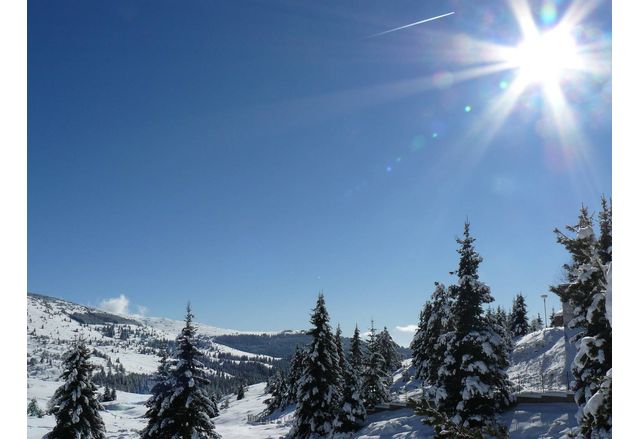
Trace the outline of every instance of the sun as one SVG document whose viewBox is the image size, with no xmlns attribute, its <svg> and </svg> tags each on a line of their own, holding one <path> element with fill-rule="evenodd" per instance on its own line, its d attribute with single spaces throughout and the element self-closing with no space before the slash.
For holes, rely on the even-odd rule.
<svg viewBox="0 0 640 439">
<path fill-rule="evenodd" d="M 518 77 L 526 84 L 540 84 L 559 83 L 571 73 L 581 69 L 584 64 L 577 45 L 568 29 L 559 27 L 543 33 L 536 33 L 526 38 L 518 45 L 512 49 L 507 61 L 512 67 L 518 70 Z"/>
</svg>

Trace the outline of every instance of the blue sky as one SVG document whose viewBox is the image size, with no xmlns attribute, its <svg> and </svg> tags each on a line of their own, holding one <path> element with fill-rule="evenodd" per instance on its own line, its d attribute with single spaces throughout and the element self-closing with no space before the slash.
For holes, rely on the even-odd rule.
<svg viewBox="0 0 640 439">
<path fill-rule="evenodd" d="M 532 313 L 542 312 L 541 293 L 558 280 L 567 255 L 555 241 L 552 229 L 575 221 L 581 202 L 597 209 L 600 194 L 611 194 L 611 139 L 610 76 L 590 73 L 562 84 L 582 138 L 566 132 L 571 120 L 561 119 L 556 130 L 550 120 L 553 109 L 536 85 L 528 88 L 494 132 L 486 122 L 494 120 L 492 103 L 510 90 L 518 72 L 506 70 L 463 81 L 451 81 L 474 51 L 455 35 L 512 46 L 522 38 L 506 1 L 475 1 L 355 2 L 141 2 L 31 1 L 28 14 L 28 290 L 93 305 L 122 294 L 151 314 L 180 318 L 189 299 L 199 320 L 218 326 L 250 330 L 305 328 L 318 291 L 323 288 L 332 319 L 348 332 L 373 318 L 405 345 L 411 336 L 394 328 L 415 323 L 435 281 L 449 283 L 457 265 L 456 240 L 468 216 L 482 257 L 481 279 L 490 286 L 497 303 L 508 306 L 516 292 L 526 294 Z M 609 39 L 611 12 L 606 2 L 584 19 L 580 38 Z M 539 25 L 554 26 L 571 2 L 555 1 L 551 18 L 548 1 L 530 3 Z M 398 32 L 366 39 L 381 31 L 452 11 L 456 14 Z"/>
</svg>

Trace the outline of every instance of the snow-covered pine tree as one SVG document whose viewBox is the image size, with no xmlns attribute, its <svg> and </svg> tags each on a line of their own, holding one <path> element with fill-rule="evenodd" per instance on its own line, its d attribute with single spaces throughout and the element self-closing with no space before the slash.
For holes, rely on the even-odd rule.
<svg viewBox="0 0 640 439">
<path fill-rule="evenodd" d="M 268 405 L 264 413 L 269 414 L 273 414 L 276 410 L 281 409 L 286 405 L 287 389 L 286 381 L 281 371 L 279 370 L 272 376 L 268 383 L 268 393 L 272 395 L 263 402 Z"/>
<path fill-rule="evenodd" d="M 348 361 L 352 368 L 358 375 L 362 374 L 364 367 L 364 355 L 362 347 L 362 342 L 360 338 L 360 332 L 358 327 L 356 323 L 353 336 L 350 341 L 349 356 Z"/>
<path fill-rule="evenodd" d="M 44 417 L 44 413 L 42 409 L 38 406 L 37 401 L 35 398 L 31 398 L 30 402 L 28 403 L 27 410 L 27 415 L 30 416 L 34 416 L 40 418 Z"/>
<path fill-rule="evenodd" d="M 482 259 L 473 246 L 475 240 L 469 233 L 470 224 L 466 221 L 463 239 L 458 239 L 460 259 L 458 269 L 453 273 L 458 275 L 458 282 L 450 287 L 452 299 L 451 322 L 453 330 L 442 335 L 440 339 L 446 346 L 444 360 L 438 371 L 436 382 L 429 390 L 428 394 L 435 404 L 435 408 L 449 416 L 454 423 L 469 427 L 478 427 L 495 424 L 497 413 L 512 403 L 511 389 L 506 372 L 508 365 L 508 354 L 503 340 L 484 315 L 483 304 L 493 302 L 489 287 L 479 281 L 478 268 Z"/>
<path fill-rule="evenodd" d="M 367 355 L 364 363 L 363 378 L 363 398 L 366 408 L 373 407 L 377 404 L 387 402 L 390 398 L 388 386 L 390 379 L 385 366 L 384 358 L 380 352 L 373 320 L 372 321 L 367 346 Z"/>
<path fill-rule="evenodd" d="M 334 439 L 341 436 L 335 433 L 348 433 L 356 430 L 363 426 L 366 416 L 366 410 L 362 395 L 362 380 L 359 373 L 352 366 L 349 361 L 345 361 L 342 371 L 343 373 L 343 379 L 342 398 L 334 427 Z"/>
<path fill-rule="evenodd" d="M 397 351 L 396 343 L 393 340 L 386 326 L 377 336 L 376 342 L 378 346 L 378 350 L 384 359 L 384 366 L 387 371 L 391 373 L 401 367 L 401 362 L 400 357 Z"/>
<path fill-rule="evenodd" d="M 524 296 L 520 293 L 516 295 L 513 301 L 511 316 L 511 334 L 515 337 L 520 337 L 530 333 L 530 327 L 527 315 L 527 308 Z"/>
<path fill-rule="evenodd" d="M 112 401 L 111 398 L 111 391 L 108 386 L 109 385 L 105 385 L 104 391 L 102 396 L 101 397 L 102 402 L 107 402 Z"/>
<path fill-rule="evenodd" d="M 569 251 L 572 261 L 564 266 L 567 281 L 551 289 L 565 301 L 569 301 L 573 306 L 573 319 L 568 325 L 578 331 L 574 338 L 578 351 L 573 362 L 572 369 L 574 380 L 575 400 L 578 406 L 577 418 L 580 425 L 581 434 L 587 437 L 607 438 L 611 436 L 612 413 L 611 408 L 611 378 L 612 372 L 611 325 L 607 311 L 607 294 L 610 290 L 611 238 L 611 207 L 603 197 L 601 212 L 599 218 L 601 235 L 597 240 L 593 230 L 593 223 L 586 207 L 582 207 L 577 225 L 566 227 L 572 236 L 568 236 L 556 229 L 557 240 Z"/>
<path fill-rule="evenodd" d="M 443 284 L 436 282 L 435 289 L 430 299 L 425 304 L 421 313 L 418 329 L 410 346 L 412 350 L 412 362 L 416 371 L 416 378 L 431 384 L 436 381 L 438 368 L 443 364 L 446 346 L 440 342 L 440 336 L 451 330 L 449 323 L 451 300 L 449 293 Z"/>
<path fill-rule="evenodd" d="M 536 317 L 537 318 L 532 319 L 530 326 L 530 332 L 541 331 L 544 327 L 544 323 L 542 318 L 540 314 L 538 313 Z"/>
<path fill-rule="evenodd" d="M 163 410 L 159 427 L 154 433 L 160 438 L 219 439 L 220 437 L 215 430 L 213 419 L 215 415 L 215 408 L 209 396 L 203 388 L 211 382 L 204 376 L 204 366 L 198 359 L 202 354 L 194 345 L 197 328 L 193 325 L 193 315 L 189 304 L 185 320 L 185 325 L 176 341 L 175 359 L 171 363 L 171 389 L 164 397 L 161 404 Z"/>
<path fill-rule="evenodd" d="M 290 363 L 290 366 L 285 385 L 286 392 L 284 404 L 286 405 L 297 402 L 297 391 L 300 377 L 301 377 L 304 367 L 305 355 L 305 351 L 297 346 L 296 347 Z"/>
<path fill-rule="evenodd" d="M 141 432 L 141 439 L 147 439 L 160 438 L 161 427 L 163 419 L 164 410 L 168 404 L 170 397 L 173 392 L 173 387 L 171 381 L 170 365 L 171 365 L 168 352 L 165 345 L 160 349 L 159 356 L 160 356 L 158 369 L 153 379 L 155 383 L 151 390 L 152 395 L 146 402 L 147 411 L 144 416 L 148 419 L 146 427 Z"/>
<path fill-rule="evenodd" d="M 312 327 L 308 333 L 313 338 L 306 349 L 306 358 L 301 376 L 298 382 L 297 404 L 294 423 L 288 437 L 292 439 L 314 439 L 328 437 L 331 433 L 338 409 L 339 402 L 338 395 L 338 361 L 334 337 L 329 324 L 329 316 L 325 304 L 324 296 L 321 292 L 311 316 Z"/>
<path fill-rule="evenodd" d="M 64 371 L 60 377 L 66 382 L 55 391 L 51 402 L 52 412 L 56 419 L 56 425 L 52 431 L 43 437 L 43 439 L 66 439 L 70 438 L 83 439 L 106 439 L 104 423 L 99 412 L 102 408 L 97 397 L 97 388 L 91 380 L 91 375 L 94 368 L 89 362 L 91 352 L 82 340 L 78 340 L 70 351 L 66 354 L 63 364 Z"/>
<path fill-rule="evenodd" d="M 242 384 L 241 383 L 238 387 L 236 394 L 236 399 L 239 400 L 243 399 L 245 395 L 244 389 L 244 385 Z"/>
<path fill-rule="evenodd" d="M 339 373 L 338 378 L 338 386 L 339 392 L 338 399 L 341 400 L 342 398 L 342 391 L 344 384 L 344 373 L 345 361 L 346 361 L 341 338 L 342 338 L 342 333 L 339 323 L 336 328 L 335 338 L 336 352 L 338 361 L 338 365 L 337 369 Z"/>
<path fill-rule="evenodd" d="M 497 330 L 500 334 L 504 341 L 507 352 L 511 353 L 514 350 L 513 337 L 510 330 L 509 318 L 505 310 L 499 305 L 494 315 L 495 322 L 498 326 Z"/>
</svg>

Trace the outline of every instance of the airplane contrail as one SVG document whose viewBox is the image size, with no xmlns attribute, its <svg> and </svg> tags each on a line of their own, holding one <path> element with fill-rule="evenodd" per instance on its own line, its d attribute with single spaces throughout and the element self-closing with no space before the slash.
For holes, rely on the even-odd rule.
<svg viewBox="0 0 640 439">
<path fill-rule="evenodd" d="M 414 26 L 431 21 L 438 19 L 454 14 L 456 12 L 452 12 L 433 17 L 416 22 L 399 27 L 389 30 L 371 35 L 365 38 L 371 38 L 379 36 L 393 32 Z"/>
</svg>

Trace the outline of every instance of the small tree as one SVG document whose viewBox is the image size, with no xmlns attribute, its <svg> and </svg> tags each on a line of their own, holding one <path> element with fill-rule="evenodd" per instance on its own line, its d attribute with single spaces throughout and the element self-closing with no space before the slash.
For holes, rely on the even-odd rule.
<svg viewBox="0 0 640 439">
<path fill-rule="evenodd" d="M 386 402 L 390 399 L 388 386 L 390 377 L 387 372 L 384 359 L 378 349 L 377 339 L 373 321 L 372 321 L 367 345 L 368 353 L 364 364 L 363 379 L 363 397 L 366 407 L 373 407 L 380 403 Z"/>
<path fill-rule="evenodd" d="M 520 337 L 530 333 L 530 328 L 527 315 L 527 308 L 524 296 L 521 294 L 517 294 L 513 302 L 511 316 L 511 332 L 514 337 Z"/>
<path fill-rule="evenodd" d="M 243 384 L 240 384 L 238 387 L 236 395 L 237 396 L 237 400 L 239 400 L 243 399 L 245 395 L 244 388 Z"/>
<path fill-rule="evenodd" d="M 384 366 L 387 372 L 393 372 L 402 366 L 400 357 L 397 351 L 397 347 L 386 327 L 377 335 L 376 341 L 378 352 L 381 354 L 384 360 Z"/>
<path fill-rule="evenodd" d="M 38 406 L 36 398 L 32 398 L 28 404 L 27 409 L 27 415 L 30 416 L 34 416 L 40 418 L 44 417 L 44 413 L 42 409 Z"/>
<path fill-rule="evenodd" d="M 51 402 L 52 412 L 56 419 L 56 425 L 52 431 L 42 439 L 57 439 L 80 438 L 102 439 L 106 438 L 104 424 L 99 412 L 102 408 L 97 398 L 97 388 L 91 380 L 91 376 L 94 366 L 89 363 L 91 352 L 81 339 L 75 343 L 71 351 L 66 354 L 63 364 L 64 371 L 60 377 L 66 382 L 55 391 Z"/>
</svg>

